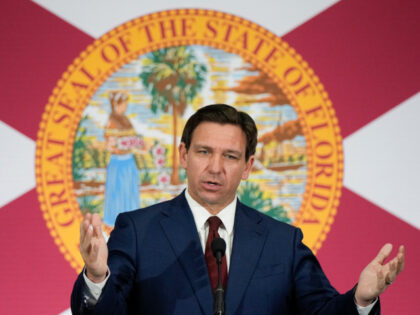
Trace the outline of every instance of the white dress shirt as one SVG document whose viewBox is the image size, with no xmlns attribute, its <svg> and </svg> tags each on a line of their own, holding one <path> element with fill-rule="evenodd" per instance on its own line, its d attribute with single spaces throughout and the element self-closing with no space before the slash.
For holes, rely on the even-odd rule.
<svg viewBox="0 0 420 315">
<path fill-rule="evenodd" d="M 220 237 L 224 239 L 226 244 L 226 250 L 225 254 L 226 256 L 227 270 L 229 271 L 231 253 L 233 240 L 234 222 L 237 200 L 235 197 L 234 200 L 216 215 L 222 221 L 222 225 L 220 226 L 218 231 Z M 192 212 L 203 250 L 204 254 L 209 230 L 209 225 L 207 221 L 209 217 L 213 216 L 202 206 L 191 197 L 186 189 L 185 194 L 186 198 Z"/>
</svg>

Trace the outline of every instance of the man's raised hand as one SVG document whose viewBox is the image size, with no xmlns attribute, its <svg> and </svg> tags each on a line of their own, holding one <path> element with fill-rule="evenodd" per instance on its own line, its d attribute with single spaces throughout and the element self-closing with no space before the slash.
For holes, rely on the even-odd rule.
<svg viewBox="0 0 420 315">
<path fill-rule="evenodd" d="M 86 267 L 86 276 L 92 281 L 98 283 L 103 281 L 106 277 L 108 269 L 107 263 L 108 251 L 106 241 L 102 233 L 102 221 L 99 214 L 95 214 L 87 213 L 82 221 L 80 231 L 80 251 Z"/>
<path fill-rule="evenodd" d="M 356 289 L 355 296 L 356 303 L 361 306 L 366 306 L 373 302 L 381 293 L 385 291 L 388 286 L 394 282 L 397 276 L 404 268 L 405 252 L 404 246 L 400 246 L 397 255 L 391 260 L 388 263 L 384 264 L 385 261 L 389 256 L 392 250 L 392 245 L 388 243 L 383 246 L 376 257 L 367 265 L 360 275 L 358 284 Z"/>
</svg>

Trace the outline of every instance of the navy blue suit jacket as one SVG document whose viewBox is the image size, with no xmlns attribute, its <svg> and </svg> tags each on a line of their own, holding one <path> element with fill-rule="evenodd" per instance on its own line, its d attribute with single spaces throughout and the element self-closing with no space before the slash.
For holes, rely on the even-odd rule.
<svg viewBox="0 0 420 315">
<path fill-rule="evenodd" d="M 212 315 L 213 299 L 203 251 L 192 214 L 184 195 L 182 194 L 172 200 L 143 209 L 124 213 L 119 215 L 108 243 L 109 253 L 108 263 L 111 274 L 95 307 L 90 309 L 85 302 L 86 285 L 81 274 L 76 281 L 71 298 L 72 310 L 74 314 L 201 314 Z M 351 290 L 342 296 L 331 286 L 314 255 L 302 242 L 302 234 L 299 229 L 275 220 L 238 202 L 235 217 L 233 245 L 225 298 L 226 314 L 317 314 L 358 315 Z"/>
</svg>

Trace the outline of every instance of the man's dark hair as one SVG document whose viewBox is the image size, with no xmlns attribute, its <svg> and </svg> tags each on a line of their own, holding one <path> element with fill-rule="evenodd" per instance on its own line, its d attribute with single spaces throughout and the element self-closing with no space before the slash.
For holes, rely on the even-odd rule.
<svg viewBox="0 0 420 315">
<path fill-rule="evenodd" d="M 236 110 L 234 107 L 224 104 L 213 104 L 201 108 L 189 118 L 184 128 L 181 140 L 185 145 L 186 149 L 188 150 L 190 146 L 194 130 L 201 122 L 213 122 L 221 124 L 230 124 L 239 126 L 246 136 L 247 141 L 246 148 L 245 160 L 248 161 L 249 157 L 255 153 L 257 142 L 257 129 L 254 121 L 247 113 Z"/>
</svg>

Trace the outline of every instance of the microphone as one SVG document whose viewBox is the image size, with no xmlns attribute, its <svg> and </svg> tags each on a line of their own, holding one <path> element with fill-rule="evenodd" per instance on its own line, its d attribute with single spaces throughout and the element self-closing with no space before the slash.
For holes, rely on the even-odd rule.
<svg viewBox="0 0 420 315">
<path fill-rule="evenodd" d="M 213 254 L 216 259 L 217 264 L 218 268 L 218 283 L 216 288 L 214 292 L 214 296 L 213 315 L 224 315 L 224 290 L 222 285 L 221 276 L 221 265 L 223 256 L 225 255 L 226 245 L 225 241 L 221 237 L 217 237 L 211 242 L 211 247 Z"/>
</svg>

